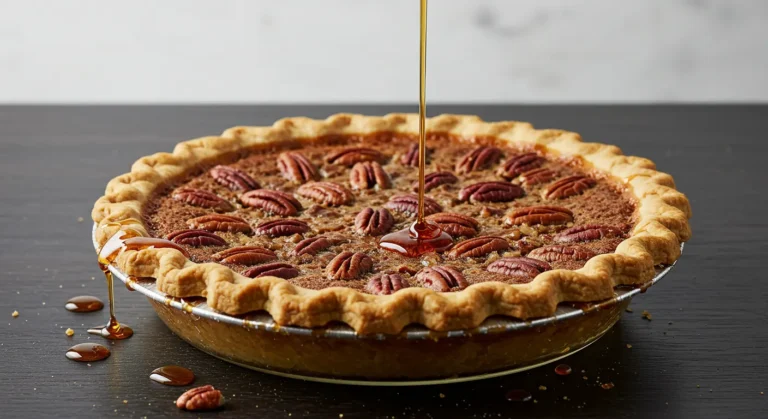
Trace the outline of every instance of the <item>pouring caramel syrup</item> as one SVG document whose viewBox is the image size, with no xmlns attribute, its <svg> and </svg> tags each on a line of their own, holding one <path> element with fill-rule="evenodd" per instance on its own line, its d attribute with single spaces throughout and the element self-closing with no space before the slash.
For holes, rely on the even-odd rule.
<svg viewBox="0 0 768 419">
<path fill-rule="evenodd" d="M 420 45 L 419 110 L 419 158 L 418 162 L 419 172 L 418 197 L 418 207 L 417 220 L 407 228 L 393 233 L 388 234 L 380 239 L 379 247 L 411 257 L 415 257 L 432 252 L 441 252 L 447 250 L 453 243 L 452 237 L 443 231 L 436 225 L 425 220 L 424 208 L 426 152 L 426 73 L 427 19 L 427 0 L 420 0 Z"/>
</svg>

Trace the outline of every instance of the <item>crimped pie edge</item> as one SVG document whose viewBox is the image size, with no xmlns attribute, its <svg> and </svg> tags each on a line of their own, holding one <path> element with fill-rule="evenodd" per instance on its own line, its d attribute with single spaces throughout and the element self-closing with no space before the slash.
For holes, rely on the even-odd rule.
<svg viewBox="0 0 768 419">
<path fill-rule="evenodd" d="M 210 308 L 234 315 L 259 310 L 267 310 L 278 324 L 314 327 L 337 321 L 347 323 L 359 333 L 397 333 L 407 324 L 420 323 L 433 330 L 442 331 L 476 327 L 490 315 L 504 315 L 525 319 L 552 315 L 560 301 L 597 301 L 612 297 L 614 286 L 645 283 L 655 275 L 654 265 L 673 263 L 680 255 L 680 242 L 687 241 L 691 234 L 688 222 L 691 212 L 687 197 L 676 190 L 671 175 L 656 171 L 654 163 L 647 159 L 623 155 L 617 146 L 583 142 L 578 134 L 560 130 L 537 130 L 525 122 L 485 122 L 477 116 L 446 114 L 427 119 L 427 131 L 445 133 L 460 137 L 491 136 L 502 142 L 537 145 L 548 153 L 582 157 L 586 165 L 608 174 L 627 186 L 637 200 L 639 218 L 629 238 L 620 243 L 615 252 L 593 257 L 579 271 L 555 270 L 542 273 L 528 284 L 478 283 L 458 292 L 441 293 L 425 288 L 408 288 L 391 295 L 372 295 L 341 287 L 311 291 L 275 277 L 248 278 L 218 263 L 193 263 L 175 249 L 150 249 L 123 252 L 114 263 L 128 275 L 157 278 L 157 289 L 175 297 L 205 297 Z M 96 239 L 101 246 L 118 228 L 108 224 L 132 219 L 141 220 L 144 205 L 155 190 L 201 165 L 212 164 L 219 158 L 262 144 L 292 140 L 309 141 L 315 138 L 335 134 L 367 134 L 385 131 L 418 134 L 418 114 L 391 114 L 379 117 L 350 114 L 337 114 L 321 120 L 299 117 L 281 119 L 269 127 L 236 127 L 226 130 L 220 137 L 210 136 L 179 143 L 171 153 L 159 153 L 141 158 L 132 165 L 131 172 L 112 179 L 94 207 L 91 218 L 98 224 Z M 143 225 L 137 223 L 136 228 L 146 231 Z"/>
</svg>

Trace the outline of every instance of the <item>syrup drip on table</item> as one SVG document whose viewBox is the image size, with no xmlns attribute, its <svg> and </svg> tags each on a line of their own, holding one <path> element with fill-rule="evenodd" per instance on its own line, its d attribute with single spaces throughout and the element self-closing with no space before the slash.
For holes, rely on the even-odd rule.
<svg viewBox="0 0 768 419">
<path fill-rule="evenodd" d="M 69 348 L 65 355 L 70 360 L 81 362 L 90 362 L 103 360 L 109 357 L 111 353 L 110 350 L 102 345 L 95 343 L 81 343 Z"/>
<path fill-rule="evenodd" d="M 190 384 L 194 381 L 195 377 L 194 373 L 190 370 L 186 368 L 174 365 L 168 365 L 156 369 L 152 371 L 149 378 L 153 381 L 166 385 L 173 386 L 185 386 Z"/>
<path fill-rule="evenodd" d="M 108 324 L 88 329 L 88 333 L 95 334 L 109 339 L 118 340 L 127 339 L 133 335 L 133 331 L 129 326 L 119 323 L 115 316 L 114 287 L 114 279 L 109 267 L 117 258 L 121 252 L 128 250 L 141 250 L 149 248 L 172 248 L 181 251 L 185 256 L 189 256 L 185 249 L 170 241 L 156 238 L 143 237 L 141 232 L 130 224 L 139 224 L 138 220 L 130 219 L 117 223 L 110 223 L 105 227 L 119 227 L 118 231 L 110 237 L 98 253 L 98 264 L 105 276 L 107 284 L 109 301 L 110 315 Z"/>
<path fill-rule="evenodd" d="M 556 374 L 563 376 L 571 375 L 572 369 L 569 365 L 565 364 L 560 364 L 556 366 L 554 370 Z"/>
<path fill-rule="evenodd" d="M 100 310 L 104 308 L 104 303 L 98 298 L 94 296 L 77 296 L 73 297 L 66 302 L 65 307 L 68 311 L 82 313 L 92 312 Z"/>
<path fill-rule="evenodd" d="M 419 166 L 418 209 L 417 220 L 410 227 L 384 236 L 380 241 L 380 247 L 411 257 L 415 257 L 432 252 L 441 252 L 450 248 L 453 243 L 452 237 L 443 231 L 436 225 L 426 221 L 424 211 L 426 151 L 426 55 L 427 29 L 427 0 L 421 0 L 420 15 L 420 71 L 419 122 Z"/>
</svg>

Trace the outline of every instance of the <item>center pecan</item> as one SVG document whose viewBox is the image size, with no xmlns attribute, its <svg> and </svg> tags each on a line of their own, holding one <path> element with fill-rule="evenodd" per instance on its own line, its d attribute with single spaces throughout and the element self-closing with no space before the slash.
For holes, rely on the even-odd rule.
<svg viewBox="0 0 768 419">
<path fill-rule="evenodd" d="M 442 212 L 427 216 L 426 220 L 430 221 L 438 225 L 440 229 L 455 238 L 463 236 L 470 237 L 477 235 L 479 228 L 479 223 L 473 218 L 462 214 L 446 212 Z"/>
<path fill-rule="evenodd" d="M 385 208 L 374 210 L 371 208 L 365 208 L 355 217 L 355 224 L 356 230 L 359 234 L 375 236 L 382 235 L 390 231 L 390 229 L 394 226 L 395 222 L 394 218 L 389 211 Z"/>
<path fill-rule="evenodd" d="M 483 236 L 467 239 L 454 245 L 450 250 L 444 254 L 451 259 L 466 258 L 481 257 L 493 252 L 509 250 L 509 244 L 503 237 L 489 236 Z"/>
<path fill-rule="evenodd" d="M 573 227 L 563 231 L 554 236 L 554 241 L 560 243 L 568 243 L 585 242 L 597 240 L 604 238 L 624 237 L 624 232 L 619 228 L 610 226 L 589 224 L 591 225 L 582 225 Z"/>
<path fill-rule="evenodd" d="M 357 163 L 367 161 L 376 161 L 380 163 L 385 163 L 387 159 L 385 155 L 378 151 L 373 149 L 362 147 L 354 147 L 350 148 L 346 148 L 337 152 L 328 155 L 325 159 L 327 163 L 341 165 L 350 167 Z"/>
<path fill-rule="evenodd" d="M 296 193 L 300 196 L 306 198 L 323 205 L 332 206 L 338 206 L 348 204 L 353 198 L 352 193 L 344 186 L 331 182 L 310 182 L 302 185 L 298 188 Z"/>
<path fill-rule="evenodd" d="M 273 262 L 252 267 L 244 271 L 243 275 L 251 278 L 255 278 L 267 276 L 271 276 L 286 279 L 297 277 L 300 273 L 298 269 L 291 264 L 280 262 Z"/>
<path fill-rule="evenodd" d="M 524 190 L 519 186 L 506 182 L 489 181 L 485 182 L 479 182 L 461 189 L 458 195 L 459 201 L 484 202 L 508 202 L 520 197 L 525 194 Z"/>
<path fill-rule="evenodd" d="M 444 265 L 424 268 L 415 275 L 415 279 L 426 287 L 441 292 L 446 292 L 454 290 L 461 290 L 469 286 L 463 274 L 455 268 Z"/>
<path fill-rule="evenodd" d="M 530 170 L 523 173 L 519 176 L 519 181 L 522 185 L 527 186 L 532 186 L 546 182 L 550 181 L 555 178 L 556 174 L 555 172 L 549 169 L 544 167 L 539 168 Z"/>
<path fill-rule="evenodd" d="M 439 186 L 446 184 L 453 184 L 458 182 L 458 178 L 452 173 L 447 171 L 438 171 L 440 172 L 435 172 L 425 175 L 425 192 L 428 192 L 433 189 Z M 412 185 L 412 189 L 414 192 L 418 192 L 419 183 L 416 180 Z"/>
<path fill-rule="evenodd" d="M 409 147 L 407 152 L 401 156 L 401 164 L 407 166 L 418 167 L 419 163 L 419 143 L 412 143 Z M 424 151 L 428 158 L 431 150 L 428 148 Z M 427 165 L 430 162 L 427 160 Z"/>
<path fill-rule="evenodd" d="M 597 255 L 596 253 L 586 248 L 575 246 L 551 245 L 534 249 L 528 253 L 527 257 L 550 262 L 577 260 L 587 260 Z"/>
<path fill-rule="evenodd" d="M 500 160 L 502 156 L 502 152 L 499 148 L 490 146 L 479 146 L 468 153 L 459 160 L 456 165 L 455 170 L 458 174 L 465 174 L 474 171 L 485 170 Z"/>
<path fill-rule="evenodd" d="M 535 259 L 524 257 L 506 257 L 498 260 L 492 263 L 486 268 L 488 272 L 499 273 L 504 275 L 513 277 L 522 283 L 529 282 L 540 273 L 546 271 L 551 270 L 551 266 L 546 262 Z"/>
<path fill-rule="evenodd" d="M 199 229 L 215 232 L 238 232 L 248 234 L 252 233 L 252 229 L 247 221 L 239 217 L 221 214 L 209 214 L 187 220 L 187 224 L 190 228 Z"/>
<path fill-rule="evenodd" d="M 238 169 L 231 167 L 222 165 L 218 165 L 210 170 L 210 174 L 214 178 L 216 182 L 232 190 L 248 191 L 260 188 L 260 184 L 246 173 Z"/>
<path fill-rule="evenodd" d="M 364 162 L 356 163 L 351 170 L 349 176 L 350 183 L 353 189 L 369 189 L 377 186 L 380 189 L 388 189 L 392 187 L 392 181 L 389 175 L 377 161 L 370 161 L 368 162 Z"/>
<path fill-rule="evenodd" d="M 313 256 L 322 251 L 332 246 L 333 244 L 329 239 L 323 236 L 314 236 L 316 237 L 307 238 L 299 242 L 293 250 L 292 254 L 296 256 L 309 255 Z"/>
<path fill-rule="evenodd" d="M 273 251 L 259 246 L 240 246 L 224 250 L 213 255 L 212 254 L 213 259 L 220 262 L 243 265 L 249 266 L 277 260 L 277 256 Z"/>
<path fill-rule="evenodd" d="M 278 168 L 284 177 L 292 181 L 300 183 L 319 179 L 319 172 L 309 159 L 299 152 L 293 151 L 287 151 L 280 154 L 277 159 Z"/>
<path fill-rule="evenodd" d="M 179 230 L 168 234 L 166 238 L 174 243 L 187 245 L 195 247 L 206 246 L 222 246 L 228 244 L 224 239 L 217 235 L 205 230 L 195 229 L 187 229 L 185 230 Z"/>
<path fill-rule="evenodd" d="M 296 219 L 279 219 L 270 221 L 263 222 L 256 226 L 255 231 L 257 235 L 265 235 L 271 237 L 288 236 L 296 234 L 302 234 L 310 230 L 306 222 Z"/>
<path fill-rule="evenodd" d="M 195 206 L 205 208 L 210 208 L 220 212 L 234 211 L 234 206 L 228 201 L 211 192 L 199 189 L 191 188 L 180 188 L 174 192 L 173 199 Z"/>
<path fill-rule="evenodd" d="M 353 280 L 372 270 L 373 266 L 373 262 L 371 258 L 364 253 L 345 251 L 336 256 L 326 267 L 326 274 L 329 280 Z"/>
<path fill-rule="evenodd" d="M 240 197 L 240 201 L 247 206 L 260 209 L 266 212 L 283 216 L 289 216 L 296 215 L 302 208 L 301 203 L 291 195 L 287 193 L 279 191 L 266 189 L 260 189 L 244 193 Z"/>
<path fill-rule="evenodd" d="M 385 273 L 372 277 L 369 281 L 365 289 L 372 294 L 381 295 L 389 295 L 398 291 L 404 288 L 408 288 L 409 284 L 399 273 Z"/>
<path fill-rule="evenodd" d="M 505 223 L 509 225 L 534 225 L 539 224 L 544 225 L 565 224 L 573 221 L 573 212 L 566 208 L 555 206 L 535 206 L 533 207 L 525 207 L 516 209 L 509 213 L 505 218 Z"/>
<path fill-rule="evenodd" d="M 412 216 L 416 215 L 418 212 L 418 196 L 414 194 L 409 194 L 405 195 L 396 195 L 390 198 L 388 202 L 384 206 L 390 210 L 397 211 Z M 433 214 L 442 211 L 442 207 L 433 199 L 425 195 L 424 200 L 424 207 L 425 215 Z"/>
<path fill-rule="evenodd" d="M 497 170 L 497 174 L 502 177 L 509 180 L 513 179 L 525 172 L 540 167 L 545 162 L 544 158 L 535 153 L 531 152 L 514 156 L 510 158 Z"/>
<path fill-rule="evenodd" d="M 581 194 L 588 189 L 596 185 L 596 181 L 590 177 L 579 175 L 574 175 L 559 180 L 549 185 L 543 194 L 544 198 L 549 199 L 561 199 Z"/>
</svg>

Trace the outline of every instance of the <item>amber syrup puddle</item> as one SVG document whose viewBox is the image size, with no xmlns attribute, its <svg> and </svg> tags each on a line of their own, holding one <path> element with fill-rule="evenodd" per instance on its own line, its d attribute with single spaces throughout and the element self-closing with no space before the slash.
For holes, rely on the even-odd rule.
<svg viewBox="0 0 768 419">
<path fill-rule="evenodd" d="M 97 311 L 103 309 L 104 304 L 98 297 L 92 296 L 77 296 L 71 298 L 66 302 L 65 307 L 68 311 L 82 313 L 92 312 Z"/>
<path fill-rule="evenodd" d="M 119 323 L 115 316 L 114 279 L 109 267 L 117 258 L 122 251 L 129 250 L 140 250 L 152 247 L 157 248 L 173 248 L 178 250 L 188 257 L 188 253 L 183 248 L 168 240 L 146 237 L 142 237 L 142 233 L 130 224 L 139 224 L 138 220 L 130 219 L 117 223 L 109 223 L 104 227 L 119 227 L 118 231 L 110 237 L 98 252 L 98 264 L 105 276 L 107 285 L 109 302 L 109 319 L 108 324 L 89 329 L 87 333 L 98 335 L 108 339 L 119 340 L 130 338 L 133 334 L 133 330 L 129 326 Z"/>
<path fill-rule="evenodd" d="M 559 364 L 554 369 L 555 373 L 561 376 L 566 376 L 571 374 L 572 373 L 572 369 L 569 365 L 565 364 Z"/>
<path fill-rule="evenodd" d="M 95 343 L 82 343 L 71 347 L 67 351 L 65 355 L 70 360 L 81 362 L 90 362 L 103 360 L 110 356 L 110 350 L 102 345 Z"/>
<path fill-rule="evenodd" d="M 453 243 L 452 237 L 443 231 L 436 225 L 426 221 L 424 211 L 426 151 L 426 60 L 427 34 L 427 0 L 420 0 L 420 50 L 419 117 L 419 161 L 418 213 L 416 222 L 407 228 L 384 236 L 379 242 L 379 246 L 385 249 L 399 253 L 409 257 L 417 257 L 426 253 L 446 251 Z"/>
<path fill-rule="evenodd" d="M 167 366 L 160 367 L 152 371 L 149 378 L 158 383 L 171 386 L 185 386 L 190 384 L 195 381 L 195 376 L 193 372 L 186 368 L 174 365 L 169 365 Z"/>
</svg>

